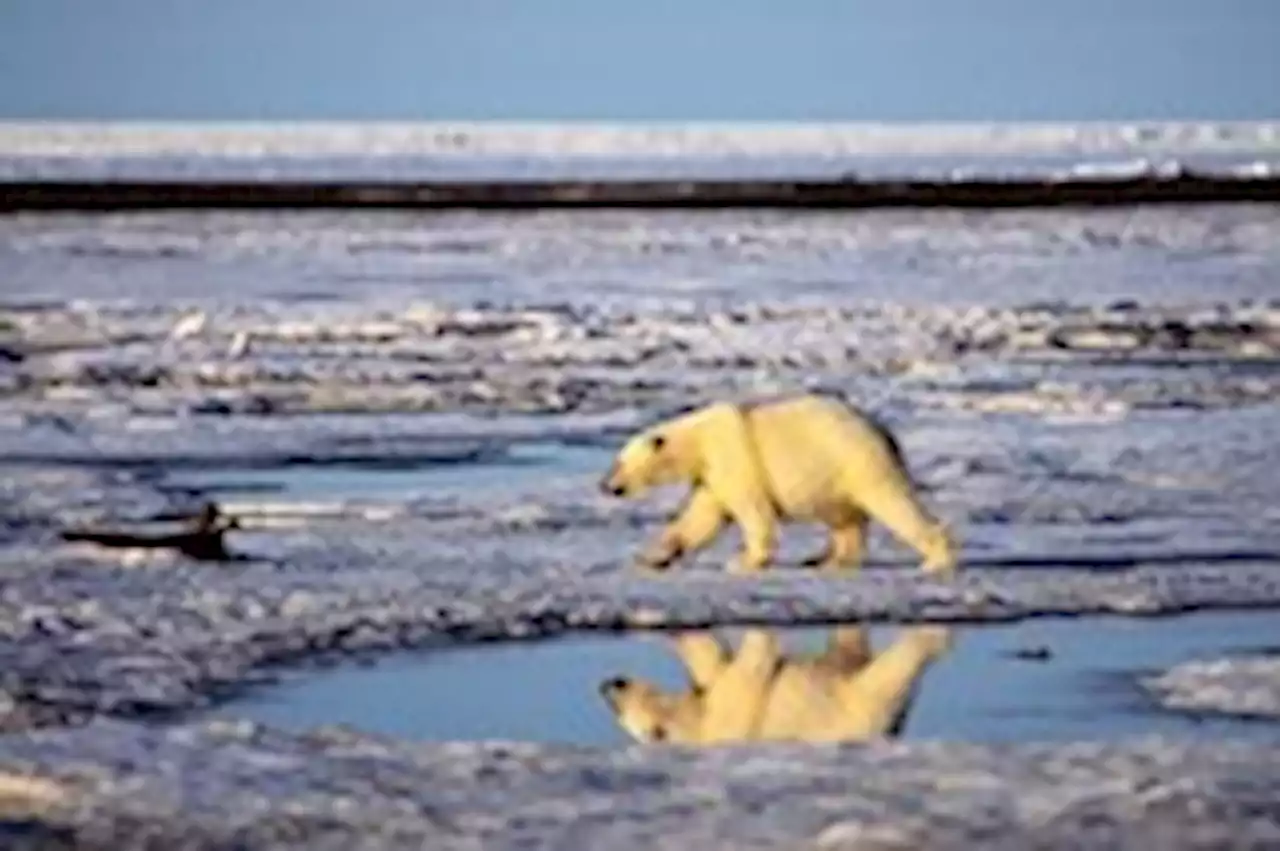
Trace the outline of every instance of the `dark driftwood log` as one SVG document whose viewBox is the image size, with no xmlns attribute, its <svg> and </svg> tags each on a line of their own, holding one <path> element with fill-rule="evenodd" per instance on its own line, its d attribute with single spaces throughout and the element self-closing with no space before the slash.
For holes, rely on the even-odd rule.
<svg viewBox="0 0 1280 851">
<path fill-rule="evenodd" d="M 614 207 L 633 208 L 800 208 L 953 207 L 976 208 L 1129 205 L 1135 204 L 1280 201 L 1280 175 L 1236 176 L 1184 173 L 1115 179 L 1085 177 L 948 180 L 905 179 L 717 180 L 354 181 L 167 180 L 0 181 L 0 212 L 75 210 L 291 208 L 521 209 Z"/>
<path fill-rule="evenodd" d="M 229 561 L 234 559 L 225 547 L 224 538 L 225 532 L 237 527 L 236 520 L 222 516 L 216 505 L 210 503 L 205 505 L 186 530 L 170 534 L 148 535 L 120 531 L 91 529 L 65 530 L 61 533 L 64 540 L 89 542 L 108 547 L 126 548 L 174 549 L 193 559 L 204 561 Z"/>
</svg>

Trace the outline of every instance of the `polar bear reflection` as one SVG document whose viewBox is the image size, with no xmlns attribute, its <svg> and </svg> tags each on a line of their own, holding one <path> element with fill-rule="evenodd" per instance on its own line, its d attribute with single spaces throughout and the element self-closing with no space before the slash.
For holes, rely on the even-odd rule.
<svg viewBox="0 0 1280 851">
<path fill-rule="evenodd" d="M 815 742 L 856 741 L 901 734 L 917 681 L 930 664 L 950 648 L 950 630 L 940 626 L 906 627 L 887 648 L 875 654 L 864 627 L 848 626 L 834 629 L 823 652 L 816 655 L 784 655 L 775 632 L 764 629 L 747 630 L 735 654 L 730 652 L 710 631 L 683 632 L 674 639 L 675 650 L 687 671 L 691 687 L 679 693 L 668 693 L 643 680 L 620 677 L 603 681 L 599 690 L 621 727 L 637 741 L 694 744 L 785 740 Z"/>
</svg>

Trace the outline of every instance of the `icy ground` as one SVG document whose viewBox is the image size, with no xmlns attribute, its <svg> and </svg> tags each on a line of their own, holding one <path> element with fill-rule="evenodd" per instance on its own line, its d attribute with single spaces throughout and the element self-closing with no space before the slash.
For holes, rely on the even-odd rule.
<svg viewBox="0 0 1280 851">
<path fill-rule="evenodd" d="M 1237 716 L 1280 717 L 1280 657 L 1271 655 L 1257 658 L 1233 658 L 1185 663 L 1144 682 L 1145 686 L 1158 694 L 1166 706 L 1191 711 L 1228 714 Z"/>
<path fill-rule="evenodd" d="M 298 847 L 313 849 L 732 848 L 920 849 L 1131 848 L 1264 849 L 1280 841 L 1275 809 L 1280 784 L 1273 753 L 1243 743 L 1140 740 L 1120 748 L 1084 743 L 1065 746 L 980 747 L 949 743 L 826 747 L 612 750 L 508 744 L 415 745 L 329 730 L 298 737 L 243 724 L 163 728 L 100 721 L 89 727 L 0 741 L 0 759 L 57 781 L 39 800 L 40 821 L 0 823 L 8 848 L 84 847 L 83 837 L 111 837 L 100 846 L 204 849 Z"/>
<path fill-rule="evenodd" d="M 508 847 L 640 847 L 659 837 L 698 847 L 960 847 L 967 844 L 1065 847 L 1086 837 L 1129 847 L 1263 847 L 1274 840 L 1280 761 L 1251 745 L 1167 742 L 988 749 L 947 743 L 715 753 L 401 745 L 341 733 L 296 739 L 268 730 L 181 727 L 181 712 L 269 677 L 271 665 L 400 646 L 546 634 L 566 629 L 866 618 L 976 620 L 1102 612 L 1150 615 L 1211 606 L 1280 606 L 1280 292 L 1280 209 L 1263 206 L 1079 213 L 803 215 L 735 214 L 19 216 L 0 221 L 0 728 L 0 770 L 33 771 L 55 785 L 21 784 L 0 772 L 0 827 L 17 840 L 110 848 L 149 834 L 158 845 L 352 847 L 360 833 L 371 846 Z M 844 393 L 892 423 L 932 504 L 962 535 L 969 569 L 952 585 L 925 580 L 907 554 L 879 535 L 868 571 L 837 579 L 783 567 L 759 581 L 722 573 L 731 539 L 686 569 L 658 578 L 637 574 L 629 562 L 676 497 L 620 504 L 594 492 L 595 470 L 547 464 L 493 491 L 456 483 L 432 493 L 318 497 L 299 503 L 240 493 L 226 504 L 248 527 L 230 540 L 253 560 L 214 566 L 59 544 L 55 531 L 70 522 L 148 520 L 197 503 L 181 475 L 288 464 L 457 464 L 477 471 L 522 447 L 563 441 L 603 462 L 629 429 L 686 403 L 814 386 Z M 1238 671 L 1227 679 L 1174 670 L 1154 693 L 1175 705 L 1238 712 L 1240 695 L 1274 687 L 1274 669 L 1248 660 L 1203 660 Z M 800 529 L 786 536 L 784 562 L 817 543 Z"/>
</svg>

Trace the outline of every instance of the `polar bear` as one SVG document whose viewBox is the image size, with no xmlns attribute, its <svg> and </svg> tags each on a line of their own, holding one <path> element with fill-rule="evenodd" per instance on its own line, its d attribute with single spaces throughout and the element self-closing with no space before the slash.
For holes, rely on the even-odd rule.
<svg viewBox="0 0 1280 851">
<path fill-rule="evenodd" d="M 937 625 L 908 627 L 882 653 L 873 653 L 863 626 L 835 628 L 823 653 L 812 657 L 788 657 L 782 654 L 776 635 L 768 629 L 748 629 L 733 656 L 709 631 L 679 634 L 674 643 L 692 686 L 680 693 L 665 693 L 647 681 L 618 677 L 601 682 L 598 690 L 618 723 L 633 739 L 643 743 L 663 742 L 698 745 L 769 741 L 839 742 L 898 736 L 903 730 L 920 677 L 950 646 L 950 630 Z"/>
<path fill-rule="evenodd" d="M 818 522 L 829 528 L 825 550 L 804 563 L 829 569 L 855 568 L 861 565 L 869 519 L 875 519 L 923 556 L 923 570 L 935 574 L 953 574 L 957 565 L 956 547 L 947 529 L 920 504 L 896 439 L 877 421 L 836 399 L 811 394 L 746 404 L 715 403 L 648 428 L 625 443 L 599 485 L 605 493 L 620 497 L 636 497 L 655 487 L 688 481 L 693 488 L 681 511 L 641 556 L 642 564 L 659 570 L 711 543 L 730 519 L 741 529 L 744 545 L 731 570 L 763 571 L 773 560 L 778 525 L 785 521 Z"/>
</svg>

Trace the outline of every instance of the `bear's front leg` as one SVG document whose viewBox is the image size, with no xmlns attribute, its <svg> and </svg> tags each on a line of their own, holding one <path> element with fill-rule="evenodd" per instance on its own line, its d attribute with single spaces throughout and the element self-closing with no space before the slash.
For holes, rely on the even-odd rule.
<svg viewBox="0 0 1280 851">
<path fill-rule="evenodd" d="M 729 563 L 729 572 L 734 573 L 756 573 L 767 569 L 772 562 L 776 543 L 776 531 L 777 521 L 770 510 L 750 507 L 737 513 L 734 517 L 742 532 L 743 550 Z"/>
<path fill-rule="evenodd" d="M 729 573 L 760 573 L 773 564 L 773 552 L 777 537 L 773 521 L 755 521 L 748 523 L 738 523 L 742 531 L 742 552 L 734 556 L 728 564 Z"/>
<path fill-rule="evenodd" d="M 772 630 L 755 628 L 747 630 L 732 658 L 723 669 L 715 687 L 704 693 L 701 733 L 705 742 L 741 742 L 751 737 L 758 723 L 768 695 L 770 684 L 783 661 L 780 643 Z"/>
<path fill-rule="evenodd" d="M 709 544 L 723 528 L 726 517 L 723 507 L 706 488 L 696 488 L 677 517 L 667 526 L 657 540 L 642 553 L 640 560 L 643 566 L 656 570 L 666 569 L 682 556 L 693 553 Z"/>
</svg>

